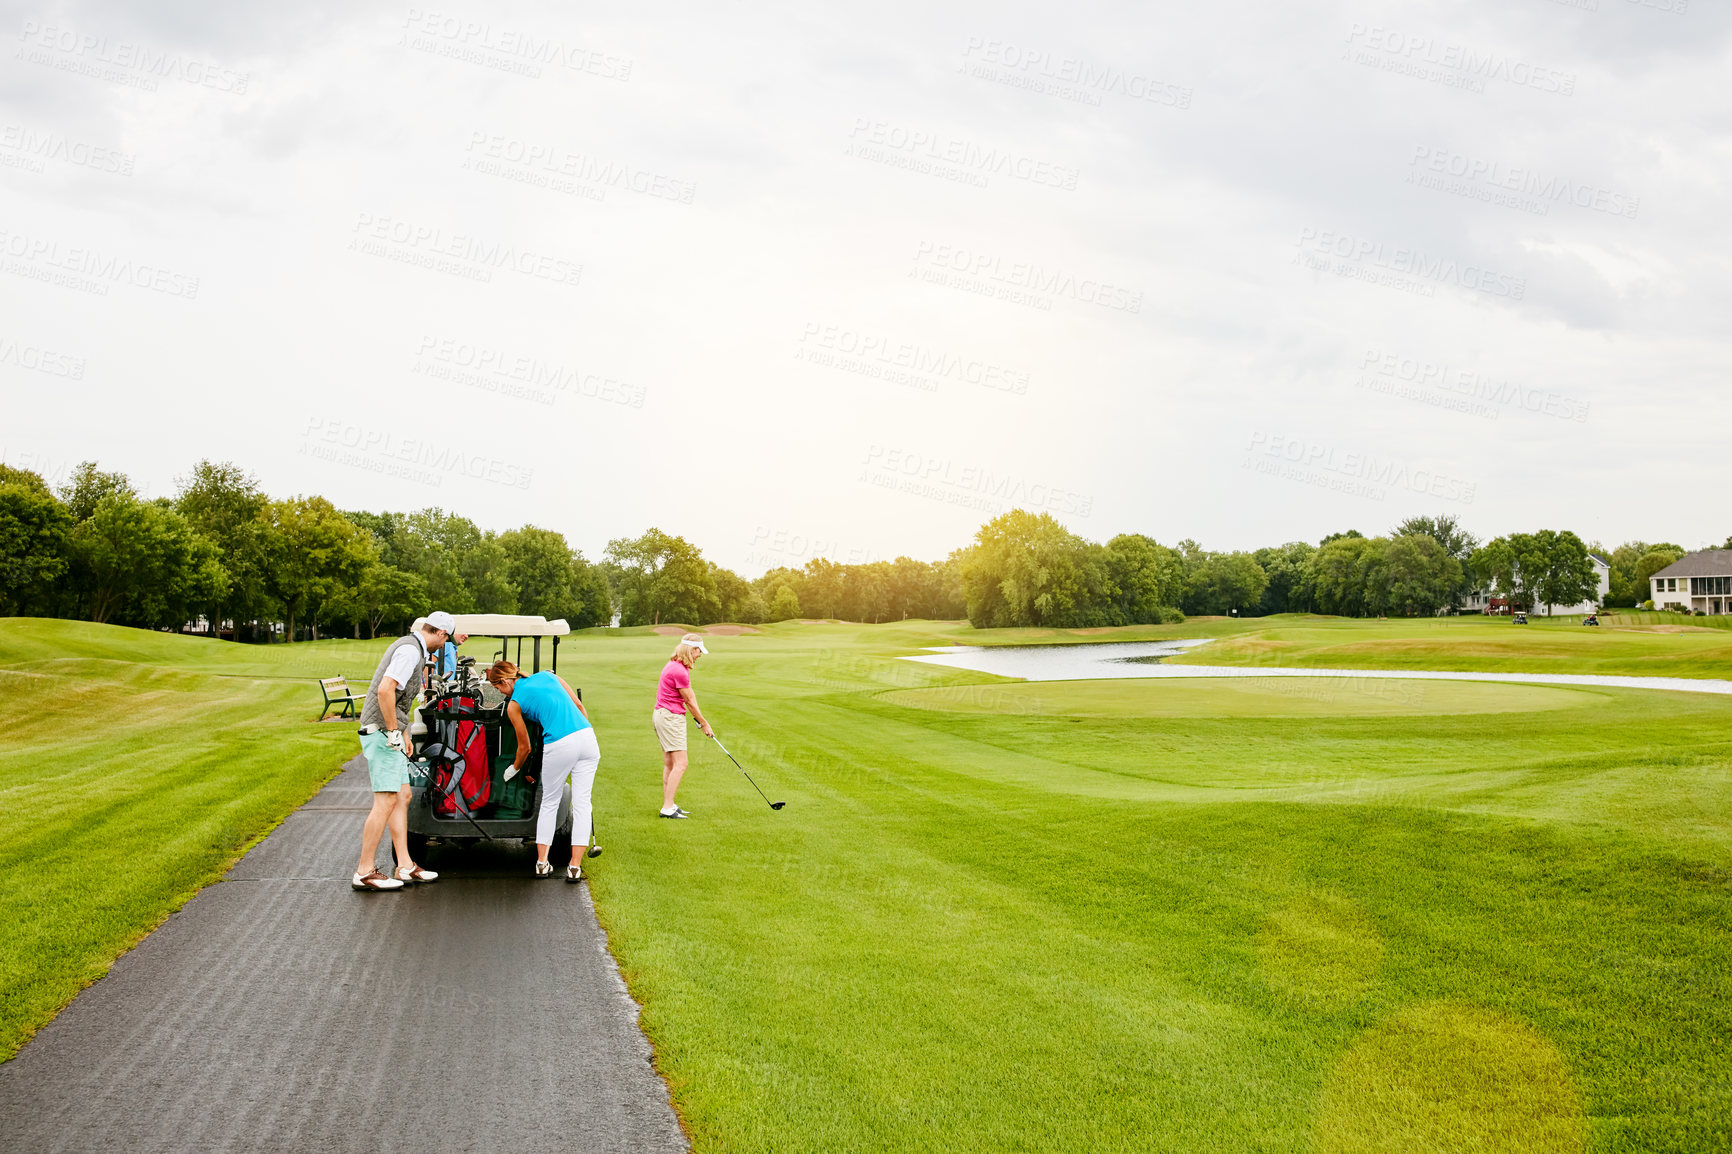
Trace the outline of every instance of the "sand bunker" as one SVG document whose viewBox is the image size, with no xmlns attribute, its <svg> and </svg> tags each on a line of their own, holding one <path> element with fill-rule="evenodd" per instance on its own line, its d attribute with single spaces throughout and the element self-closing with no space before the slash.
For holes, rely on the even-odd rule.
<svg viewBox="0 0 1732 1154">
<path fill-rule="evenodd" d="M 1614 626 L 1615 631 L 1667 634 L 1692 633 L 1716 633 L 1725 631 L 1702 626 L 1671 624 L 1658 624 L 1649 626 Z"/>
</svg>

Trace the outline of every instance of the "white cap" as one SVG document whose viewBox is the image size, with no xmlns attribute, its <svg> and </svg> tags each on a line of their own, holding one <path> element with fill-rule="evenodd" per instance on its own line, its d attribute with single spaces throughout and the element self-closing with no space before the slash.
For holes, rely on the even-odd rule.
<svg viewBox="0 0 1732 1154">
<path fill-rule="evenodd" d="M 433 628 L 444 631 L 450 634 L 456 632 L 457 622 L 453 615 L 444 611 L 435 611 L 427 616 L 426 623 Z"/>
<path fill-rule="evenodd" d="M 690 645 L 701 653 L 706 655 L 709 652 L 702 639 L 694 636 L 695 637 L 682 638 L 682 644 Z"/>
</svg>

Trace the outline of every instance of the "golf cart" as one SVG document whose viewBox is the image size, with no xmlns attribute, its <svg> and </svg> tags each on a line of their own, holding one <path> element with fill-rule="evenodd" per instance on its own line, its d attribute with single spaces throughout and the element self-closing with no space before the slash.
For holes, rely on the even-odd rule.
<svg viewBox="0 0 1732 1154">
<path fill-rule="evenodd" d="M 411 798 L 407 815 L 409 850 L 418 859 L 432 840 L 471 843 L 483 840 L 534 841 L 541 798 L 541 746 L 539 725 L 526 721 L 533 746 L 520 774 L 505 780 L 517 752 L 516 730 L 507 717 L 505 700 L 478 672 L 476 658 L 464 656 L 450 677 L 429 672 L 429 689 L 407 733 L 415 746 L 411 764 Z M 476 638 L 498 638 L 499 644 L 487 662 L 506 658 L 525 668 L 526 675 L 540 671 L 544 640 L 551 639 L 550 668 L 556 672 L 559 638 L 570 633 L 567 622 L 531 615 L 457 614 L 455 631 Z M 569 784 L 559 808 L 554 840 L 569 843 L 572 823 Z M 525 664 L 526 640 L 531 643 Z"/>
<path fill-rule="evenodd" d="M 1516 611 L 1513 616 L 1513 624 L 1522 625 L 1528 624 L 1527 614 L 1522 611 Z"/>
</svg>

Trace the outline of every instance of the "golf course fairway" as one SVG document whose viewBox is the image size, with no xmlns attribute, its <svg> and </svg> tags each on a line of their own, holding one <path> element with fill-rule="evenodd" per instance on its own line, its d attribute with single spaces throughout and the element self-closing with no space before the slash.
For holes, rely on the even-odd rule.
<svg viewBox="0 0 1732 1154">
<path fill-rule="evenodd" d="M 695 727 L 679 822 L 658 819 L 660 756 L 648 720 L 656 676 L 674 641 L 645 629 L 589 631 L 561 645 L 560 673 L 583 690 L 601 743 L 594 901 L 696 1151 L 1708 1151 L 1732 1145 L 1732 698 L 1651 690 L 1321 678 L 1022 683 L 897 659 L 940 645 L 1216 636 L 1185 662 L 1729 677 L 1732 636 L 1463 621 L 1370 622 L 1275 618 L 1107 632 L 975 631 L 960 623 L 779 624 L 712 639 L 692 683 L 717 732 L 782 811 L 775 813 Z M 353 723 L 317 724 L 319 675 L 364 680 L 386 640 L 253 648 L 77 623 L 0 620 L 7 772 L 0 784 L 0 1037 L 8 1054 L 111 961 L 354 754 Z"/>
</svg>

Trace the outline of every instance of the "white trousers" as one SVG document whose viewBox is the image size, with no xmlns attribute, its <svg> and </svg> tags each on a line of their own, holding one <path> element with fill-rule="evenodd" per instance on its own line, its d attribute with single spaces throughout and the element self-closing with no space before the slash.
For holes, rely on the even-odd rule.
<svg viewBox="0 0 1732 1154">
<path fill-rule="evenodd" d="M 576 845 L 589 844 L 592 816 L 591 794 L 600 756 L 599 746 L 592 726 L 568 735 L 543 747 L 541 780 L 542 798 L 538 816 L 536 840 L 539 845 L 551 845 L 565 782 L 569 779 L 572 787 L 572 842 Z"/>
</svg>

